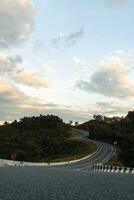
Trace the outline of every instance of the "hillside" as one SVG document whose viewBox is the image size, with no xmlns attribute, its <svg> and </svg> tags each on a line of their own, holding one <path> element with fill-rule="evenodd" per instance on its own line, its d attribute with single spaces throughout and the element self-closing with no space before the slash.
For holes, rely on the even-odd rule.
<svg viewBox="0 0 134 200">
<path fill-rule="evenodd" d="M 134 111 L 129 111 L 127 116 L 125 118 L 121 118 L 117 117 L 109 118 L 104 116 L 98 115 L 94 116 L 94 119 L 84 123 L 78 126 L 79 129 L 81 129 L 89 131 L 89 137 L 92 139 L 94 139 L 107 142 L 116 146 L 118 153 L 118 160 L 122 162 L 123 164 L 127 166 L 134 167 Z"/>
<path fill-rule="evenodd" d="M 6 121 L 0 128 L 0 158 L 7 159 L 17 160 L 21 161 L 44 162 L 51 162 L 55 160 L 66 160 L 78 158 L 85 155 L 89 154 L 92 150 L 92 145 L 85 143 L 81 141 L 71 140 L 70 137 L 72 134 L 70 125 L 64 123 L 59 117 L 51 115 L 45 116 L 41 115 L 38 117 L 25 117 L 18 122 L 16 120 L 9 125 Z"/>
</svg>

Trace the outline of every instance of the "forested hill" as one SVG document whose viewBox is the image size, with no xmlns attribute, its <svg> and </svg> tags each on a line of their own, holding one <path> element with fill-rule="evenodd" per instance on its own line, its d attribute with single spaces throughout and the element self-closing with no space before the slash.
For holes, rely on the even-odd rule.
<svg viewBox="0 0 134 200">
<path fill-rule="evenodd" d="M 0 126 L 0 158 L 7 159 L 23 160 L 28 161 L 42 161 L 42 159 L 52 158 L 60 154 L 68 154 L 72 147 L 70 143 L 68 143 L 67 139 L 69 135 L 70 126 L 64 123 L 59 117 L 51 115 L 47 115 L 47 116 L 40 115 L 39 117 L 25 117 L 18 122 L 16 120 L 10 124 L 9 124 L 5 121 L 4 125 Z"/>
<path fill-rule="evenodd" d="M 109 118 L 104 116 L 99 115 L 95 115 L 93 120 L 91 120 L 82 124 L 77 127 L 80 129 L 81 129 L 89 131 L 89 136 L 92 140 L 93 139 L 104 141 L 112 144 L 115 142 L 117 142 L 118 155 L 118 159 L 127 166 L 134 167 L 134 111 L 129 111 L 127 116 L 125 117 L 120 118 L 118 117 Z"/>
</svg>

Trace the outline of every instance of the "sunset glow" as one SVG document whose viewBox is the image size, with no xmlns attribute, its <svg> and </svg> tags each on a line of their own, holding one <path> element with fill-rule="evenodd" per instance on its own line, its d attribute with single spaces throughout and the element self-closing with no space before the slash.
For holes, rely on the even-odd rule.
<svg viewBox="0 0 134 200">
<path fill-rule="evenodd" d="M 134 96 L 134 53 L 133 40 L 134 30 L 133 26 L 134 12 L 133 13 L 134 4 L 133 0 L 106 0 L 89 2 L 88 0 L 83 1 L 72 1 L 62 0 L 58 1 L 52 0 L 13 0 L 2 0 L 0 3 L 0 27 L 2 27 L 0 31 L 0 78 L 1 82 L 0 87 L 1 112 L 0 121 L 11 121 L 27 115 L 50 114 L 60 115 L 65 121 L 74 120 L 81 122 L 89 120 L 95 113 L 110 116 L 119 116 L 126 115 L 129 110 L 133 110 Z"/>
</svg>

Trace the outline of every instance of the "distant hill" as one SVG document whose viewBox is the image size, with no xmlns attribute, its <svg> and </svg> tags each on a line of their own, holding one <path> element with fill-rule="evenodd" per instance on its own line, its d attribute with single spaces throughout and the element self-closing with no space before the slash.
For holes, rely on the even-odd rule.
<svg viewBox="0 0 134 200">
<path fill-rule="evenodd" d="M 22 161 L 43 162 L 57 162 L 76 159 L 88 155 L 94 151 L 95 151 L 96 147 L 95 145 L 78 140 L 72 137 L 74 133 L 72 127 L 68 124 L 64 123 L 62 119 L 57 116 L 50 115 L 44 116 L 46 115 L 41 115 L 37 117 L 33 116 L 34 117 L 23 117 L 18 123 L 16 120 L 10 124 L 6 122 L 0 128 L 0 158 L 5 159 L 9 159 Z"/>
<path fill-rule="evenodd" d="M 95 115 L 93 120 L 91 120 L 80 125 L 77 128 L 89 131 L 89 136 L 92 140 L 93 139 L 104 141 L 112 144 L 117 143 L 117 145 L 119 156 L 118 156 L 121 161 L 126 165 L 132 167 L 134 167 L 134 111 L 129 111 L 126 117 L 121 117 L 123 118 L 116 117 L 110 118 L 103 116 L 99 115 Z"/>
<path fill-rule="evenodd" d="M 49 158 L 58 155 L 56 154 L 68 153 L 67 147 L 68 143 L 65 139 L 69 137 L 69 134 L 70 126 L 64 123 L 59 117 L 51 115 L 47 115 L 47 116 L 40 115 L 39 117 L 25 117 L 18 122 L 16 120 L 10 124 L 6 123 L 5 121 L 4 125 L 0 126 L 0 158 L 9 159 L 21 160 L 30 161 L 40 161 L 44 158 Z"/>
</svg>

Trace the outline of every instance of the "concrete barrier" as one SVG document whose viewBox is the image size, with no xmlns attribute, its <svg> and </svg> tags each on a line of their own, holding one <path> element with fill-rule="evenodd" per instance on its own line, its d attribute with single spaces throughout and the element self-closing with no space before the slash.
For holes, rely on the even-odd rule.
<svg viewBox="0 0 134 200">
<path fill-rule="evenodd" d="M 96 151 L 89 155 L 80 159 L 63 162 L 51 163 L 36 163 L 28 162 L 14 161 L 10 160 L 0 159 L 0 167 L 4 167 L 9 166 L 15 167 L 20 166 L 18 167 L 23 167 L 30 166 L 28 167 L 33 166 L 48 166 L 46 167 L 51 166 L 56 166 L 67 165 L 79 162 L 87 159 L 96 154 L 99 150 L 99 148 L 97 148 Z"/>
<path fill-rule="evenodd" d="M 106 165 L 96 164 L 97 165 L 93 165 L 93 171 L 105 172 L 112 173 L 121 173 L 134 174 L 134 168 L 123 167 L 115 166 Z"/>
</svg>

